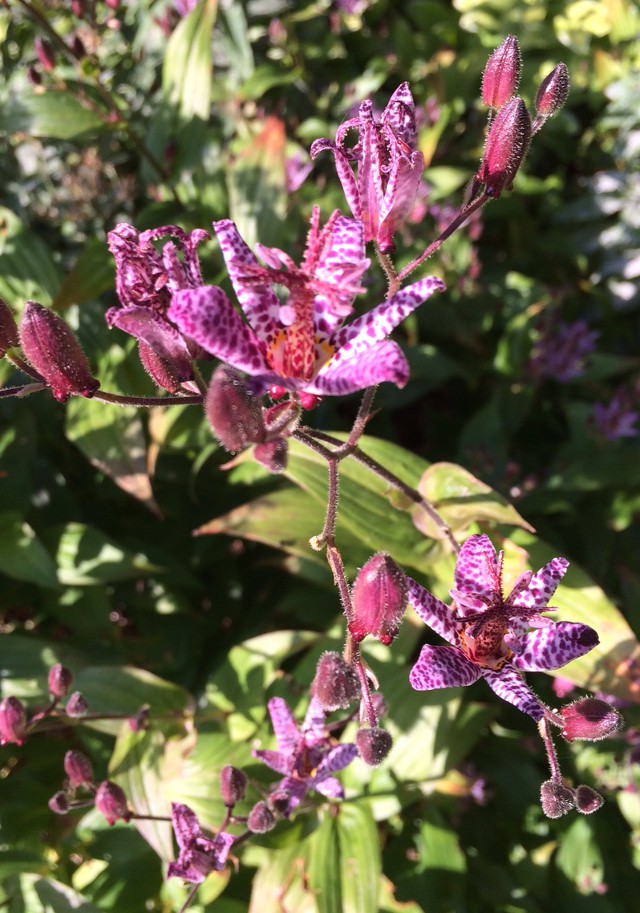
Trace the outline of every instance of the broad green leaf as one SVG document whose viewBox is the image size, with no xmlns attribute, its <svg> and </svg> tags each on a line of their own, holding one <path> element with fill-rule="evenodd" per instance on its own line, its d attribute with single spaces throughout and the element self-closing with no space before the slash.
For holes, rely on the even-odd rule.
<svg viewBox="0 0 640 913">
<path fill-rule="evenodd" d="M 0 852 L 0 882 L 9 876 L 18 874 L 22 872 L 37 873 L 42 875 L 46 874 L 48 868 L 48 864 L 44 858 L 26 850 L 14 849 L 2 849 Z"/>
<path fill-rule="evenodd" d="M 60 285 L 60 274 L 48 248 L 41 238 L 26 229 L 20 219 L 9 209 L 0 207 L 0 296 L 13 305 L 22 305 L 25 300 L 34 300 L 48 306 L 56 294 Z"/>
<path fill-rule="evenodd" d="M 80 305 L 97 298 L 103 293 L 113 288 L 115 270 L 113 258 L 108 249 L 105 241 L 101 239 L 91 239 L 87 243 L 71 270 L 66 275 L 52 303 L 52 309 L 59 311 L 63 311 L 71 305 Z"/>
<path fill-rule="evenodd" d="M 264 853 L 264 857 L 253 880 L 251 897 L 248 913 L 283 913 L 283 909 L 303 913 L 318 913 L 318 906 L 306 876 L 307 850 L 306 841 L 299 845 L 292 846 L 281 850 Z"/>
<path fill-rule="evenodd" d="M 556 863 L 561 872 L 571 881 L 575 889 L 580 893 L 590 893 L 596 885 L 601 884 L 604 879 L 604 862 L 591 822 L 583 817 L 578 817 L 561 836 L 556 859 Z"/>
<path fill-rule="evenodd" d="M 161 570 L 149 562 L 144 555 L 134 553 L 122 547 L 96 528 L 79 523 L 71 523 L 65 526 L 48 530 L 45 539 L 55 556 L 58 568 L 58 578 L 64 586 L 86 586 L 99 585 L 113 581 L 130 579 Z"/>
<path fill-rule="evenodd" d="M 35 585 L 52 589 L 59 589 L 59 584 L 55 562 L 32 528 L 23 520 L 18 512 L 12 511 L 0 514 L 0 571 L 10 577 L 18 580 L 22 580 Z"/>
<path fill-rule="evenodd" d="M 74 890 L 61 882 L 34 874 L 24 874 L 18 877 L 10 879 L 6 884 L 6 910 L 10 913 L 56 913 L 100 913 L 99 908 L 90 903 Z"/>
<path fill-rule="evenodd" d="M 96 111 L 83 105 L 69 92 L 50 89 L 42 93 L 22 92 L 18 98 L 14 96 L 4 115 L 0 119 L 0 125 L 7 133 L 24 133 L 32 137 L 58 139 L 62 140 L 83 139 L 112 128 L 105 122 L 105 118 Z"/>
<path fill-rule="evenodd" d="M 300 79 L 301 73 L 295 69 L 285 70 L 281 66 L 266 64 L 255 69 L 241 87 L 240 95 L 244 100 L 261 99 L 266 92 L 275 87 L 289 85 Z"/>
<path fill-rule="evenodd" d="M 163 69 L 163 92 L 166 99 L 177 112 L 180 119 L 186 122 L 195 116 L 206 122 L 210 114 L 212 76 L 212 33 L 217 11 L 217 0 L 201 0 L 194 9 L 182 19 L 173 32 L 167 44 Z"/>
</svg>

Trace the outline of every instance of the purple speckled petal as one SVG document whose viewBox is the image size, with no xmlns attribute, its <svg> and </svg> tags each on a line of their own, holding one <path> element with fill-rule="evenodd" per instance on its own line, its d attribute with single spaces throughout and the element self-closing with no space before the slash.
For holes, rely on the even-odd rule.
<svg viewBox="0 0 640 913">
<path fill-rule="evenodd" d="M 547 607 L 557 588 L 559 582 L 566 572 L 569 566 L 569 562 L 561 556 L 553 559 L 533 576 L 527 588 L 516 595 L 512 601 L 515 606 L 526 608 L 534 608 L 541 609 Z"/>
<path fill-rule="evenodd" d="M 403 155 L 398 157 L 393 165 L 385 191 L 380 213 L 380 222 L 378 228 L 378 243 L 383 251 L 387 250 L 392 243 L 392 237 L 399 225 L 405 221 L 413 206 L 424 169 L 424 158 L 420 152 L 415 152 L 408 158 Z"/>
<path fill-rule="evenodd" d="M 528 633 L 520 638 L 520 649 L 518 654 L 511 659 L 511 666 L 527 671 L 542 671 L 558 669 L 574 659 L 587 653 L 599 643 L 598 635 L 592 628 L 584 624 L 568 622 L 556 622 Z"/>
<path fill-rule="evenodd" d="M 543 717 L 544 713 L 543 707 L 538 699 L 519 674 L 515 670 L 505 666 L 500 671 L 483 670 L 483 674 L 487 682 L 494 692 L 502 699 L 512 704 L 522 711 L 538 721 Z"/>
<path fill-rule="evenodd" d="M 345 317 L 351 313 L 355 297 L 364 290 L 359 283 L 370 265 L 370 260 L 365 257 L 364 226 L 361 221 L 340 216 L 336 219 L 320 254 L 314 273 L 314 285 L 321 284 L 314 300 L 314 323 L 317 337 L 321 340 L 326 339 L 343 323 Z M 322 283 L 327 287 L 325 292 Z"/>
<path fill-rule="evenodd" d="M 395 136 L 408 145 L 412 152 L 417 148 L 417 137 L 415 113 L 415 104 L 408 83 L 404 82 L 397 88 L 389 100 L 382 117 L 382 123 L 389 127 Z"/>
<path fill-rule="evenodd" d="M 325 741 L 326 737 L 326 714 L 322 707 L 320 702 L 312 696 L 302 726 L 302 731 L 305 737 L 305 742 L 310 745 Z"/>
<path fill-rule="evenodd" d="M 235 224 L 230 220 L 222 220 L 214 223 L 214 228 L 235 292 L 247 319 L 259 338 L 267 343 L 271 342 L 280 328 L 279 318 L 280 304 L 278 297 L 269 284 L 253 285 L 242 280 L 243 268 L 260 266 L 259 262 L 240 235 Z"/>
<path fill-rule="evenodd" d="M 159 357 L 164 358 L 171 364 L 176 375 L 181 382 L 193 378 L 193 360 L 184 340 L 178 331 L 156 311 L 140 306 L 131 306 L 118 309 L 114 308 L 109 313 L 109 322 L 111 327 L 115 326 L 147 344 Z"/>
<path fill-rule="evenodd" d="M 344 798 L 344 790 L 339 780 L 334 777 L 328 777 L 322 780 L 312 780 L 308 783 L 312 788 L 323 795 L 328 798 L 340 799 Z"/>
<path fill-rule="evenodd" d="M 357 220 L 362 218 L 362 207 L 358 182 L 351 167 L 349 159 L 343 150 L 338 145 L 327 139 L 318 139 L 312 145 L 310 151 L 311 158 L 315 159 L 320 152 L 327 150 L 333 152 L 338 177 L 341 183 L 345 197 L 353 215 Z"/>
<path fill-rule="evenodd" d="M 411 671 L 409 679 L 412 687 L 416 690 L 429 690 L 470 685 L 480 678 L 482 671 L 480 667 L 469 659 L 457 647 L 424 645 L 419 657 Z"/>
<path fill-rule="evenodd" d="M 215 867 L 216 871 L 220 871 L 224 867 L 231 847 L 236 839 L 234 835 L 230 834 L 224 831 L 216 836 L 214 843 L 215 843 L 216 859 Z"/>
<path fill-rule="evenodd" d="M 451 644 L 455 646 L 459 644 L 458 632 L 463 629 L 463 625 L 456 621 L 454 614 L 450 608 L 410 577 L 407 577 L 407 599 L 419 616 L 428 626 Z"/>
<path fill-rule="evenodd" d="M 483 534 L 472 536 L 464 542 L 457 560 L 455 575 L 455 588 L 474 596 L 479 596 L 487 600 L 487 604 L 498 601 L 500 592 L 500 581 L 499 577 L 496 552 L 488 536 Z"/>
<path fill-rule="evenodd" d="M 324 779 L 332 773 L 341 770 L 354 760 L 358 753 L 355 744 L 340 744 L 330 749 L 324 756 L 310 782 L 316 788 L 316 782 Z"/>
<path fill-rule="evenodd" d="M 187 805 L 180 803 L 172 803 L 171 812 L 172 824 L 177 843 L 181 850 L 185 848 L 195 837 L 200 831 L 200 827 L 198 819 L 194 811 Z"/>
<path fill-rule="evenodd" d="M 383 341 L 364 351 L 340 350 L 333 357 L 318 373 L 315 380 L 304 386 L 304 391 L 321 395 L 344 395 L 384 382 L 393 382 L 399 387 L 405 387 L 409 377 L 409 368 L 405 357 L 398 345 L 391 341 Z"/>
<path fill-rule="evenodd" d="M 215 286 L 204 286 L 200 288 L 179 291 L 173 296 L 168 316 L 178 329 L 212 354 L 250 375 L 256 375 L 272 372 L 265 358 L 264 345 L 249 326 L 244 323 L 223 291 Z"/>
<path fill-rule="evenodd" d="M 193 884 L 201 884 L 205 879 L 208 873 L 205 869 L 190 863 L 185 864 L 179 860 L 170 863 L 167 870 L 167 878 L 176 877 Z"/>
<path fill-rule="evenodd" d="M 307 782 L 291 777 L 287 777 L 277 784 L 273 791 L 286 791 L 290 796 L 289 806 L 287 812 L 289 814 L 300 804 L 305 797 L 308 789 Z"/>
<path fill-rule="evenodd" d="M 295 719 L 289 707 L 284 699 L 277 697 L 270 699 L 267 705 L 279 750 L 283 755 L 292 756 L 296 751 L 301 738 Z"/>
<path fill-rule="evenodd" d="M 293 755 L 271 750 L 255 750 L 251 753 L 270 768 L 284 775 L 290 774 L 293 766 Z"/>
</svg>

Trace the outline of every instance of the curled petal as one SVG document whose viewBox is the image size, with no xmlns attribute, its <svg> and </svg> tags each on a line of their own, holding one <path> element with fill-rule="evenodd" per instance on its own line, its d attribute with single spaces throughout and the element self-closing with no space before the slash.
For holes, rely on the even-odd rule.
<svg viewBox="0 0 640 913">
<path fill-rule="evenodd" d="M 526 589 L 516 595 L 512 601 L 515 606 L 526 608 L 540 608 L 547 607 L 556 590 L 559 583 L 569 567 L 569 563 L 565 558 L 556 557 L 536 573 L 531 579 Z"/>
<path fill-rule="evenodd" d="M 378 245 L 381 251 L 385 252 L 392 249 L 392 237 L 396 230 L 407 218 L 413 206 L 424 169 L 424 158 L 420 152 L 415 152 L 409 157 L 403 155 L 399 156 L 394 165 L 388 180 L 380 213 L 380 223 L 378 227 Z"/>
<path fill-rule="evenodd" d="M 526 684 L 521 676 L 515 670 L 505 667 L 499 671 L 483 670 L 483 674 L 487 682 L 494 692 L 502 699 L 512 704 L 525 713 L 532 717 L 537 721 L 543 717 L 544 709 L 540 702 L 531 689 Z"/>
<path fill-rule="evenodd" d="M 417 137 L 415 113 L 415 105 L 408 82 L 404 82 L 392 94 L 382 116 L 382 123 L 389 127 L 396 136 L 409 146 L 412 151 L 416 150 L 417 142 Z"/>
<path fill-rule="evenodd" d="M 498 568 L 496 551 L 488 536 L 483 534 L 472 536 L 465 541 L 458 556 L 455 573 L 455 588 L 469 594 L 485 598 L 489 604 L 500 592 L 500 580 Z"/>
<path fill-rule="evenodd" d="M 557 622 L 538 629 L 526 634 L 520 638 L 520 652 L 512 658 L 511 663 L 514 667 L 526 671 L 542 671 L 558 669 L 574 659 L 587 653 L 599 643 L 598 635 L 592 628 L 584 624 L 568 622 Z"/>
<path fill-rule="evenodd" d="M 319 395 L 343 395 L 385 382 L 392 382 L 401 388 L 405 386 L 409 377 L 409 368 L 405 357 L 397 344 L 391 341 L 385 341 L 363 351 L 339 350 L 333 358 L 319 372 L 314 382 L 305 386 L 305 391 Z"/>
<path fill-rule="evenodd" d="M 425 645 L 422 649 L 418 660 L 412 669 L 410 675 L 410 683 L 415 690 L 430 690 L 444 688 L 466 686 L 472 684 L 481 677 L 481 668 L 465 656 L 462 651 L 454 647 Z"/>
<path fill-rule="evenodd" d="M 182 849 L 187 846 L 200 832 L 200 827 L 198 819 L 194 811 L 187 805 L 180 803 L 172 803 L 172 808 L 171 812 L 172 824 L 178 846 Z"/>
<path fill-rule="evenodd" d="M 334 156 L 337 174 L 342 186 L 348 204 L 355 219 L 362 219 L 362 209 L 359 186 L 350 164 L 349 159 L 341 147 L 327 139 L 320 139 L 313 143 L 310 150 L 310 154 L 313 159 L 321 152 L 327 150 L 331 151 Z"/>
<path fill-rule="evenodd" d="M 407 599 L 419 616 L 428 626 L 451 644 L 456 646 L 459 642 L 459 632 L 463 626 L 457 621 L 451 609 L 423 587 L 411 578 L 407 577 Z"/>
</svg>

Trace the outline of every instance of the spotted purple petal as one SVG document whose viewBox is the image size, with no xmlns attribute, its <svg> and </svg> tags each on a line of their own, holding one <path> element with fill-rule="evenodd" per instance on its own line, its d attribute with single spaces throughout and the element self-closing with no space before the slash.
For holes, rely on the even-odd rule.
<svg viewBox="0 0 640 913">
<path fill-rule="evenodd" d="M 341 783 L 336 777 L 329 776 L 321 780 L 315 780 L 310 783 L 310 786 L 318 792 L 328 798 L 340 799 L 344 798 L 344 790 Z"/>
<path fill-rule="evenodd" d="M 389 127 L 395 136 L 407 144 L 411 151 L 415 151 L 417 144 L 417 137 L 414 100 L 408 82 L 403 82 L 392 94 L 382 116 L 382 123 Z"/>
<path fill-rule="evenodd" d="M 536 573 L 532 578 L 527 588 L 516 595 L 513 601 L 513 605 L 525 608 L 536 608 L 540 609 L 547 607 L 557 588 L 559 582 L 566 572 L 570 563 L 562 557 L 556 557 Z"/>
<path fill-rule="evenodd" d="M 290 774 L 293 766 L 293 755 L 283 753 L 278 751 L 268 750 L 255 750 L 251 753 L 273 770 L 284 775 Z"/>
<path fill-rule="evenodd" d="M 568 622 L 557 622 L 528 633 L 520 638 L 520 653 L 511 659 L 511 666 L 527 671 L 542 671 L 558 669 L 574 659 L 587 653 L 599 643 L 598 635 L 592 628 L 584 624 Z"/>
<path fill-rule="evenodd" d="M 430 690 L 444 688 L 466 686 L 472 684 L 481 677 L 481 668 L 469 659 L 457 647 L 424 645 L 419 657 L 410 674 L 410 683 L 415 690 Z"/>
<path fill-rule="evenodd" d="M 294 717 L 284 698 L 275 697 L 270 699 L 267 705 L 279 750 L 283 755 L 292 756 L 300 743 L 301 737 Z"/>
<path fill-rule="evenodd" d="M 409 368 L 405 357 L 398 345 L 391 341 L 383 341 L 364 351 L 339 350 L 330 362 L 320 370 L 315 380 L 305 386 L 305 391 L 319 395 L 344 395 L 384 382 L 392 382 L 401 388 L 405 386 L 409 377 Z"/>
<path fill-rule="evenodd" d="M 302 726 L 306 744 L 313 744 L 325 741 L 327 736 L 326 727 L 326 715 L 320 702 L 312 696 Z"/>
<path fill-rule="evenodd" d="M 392 168 L 384 194 L 379 216 L 378 237 L 378 244 L 383 252 L 390 248 L 392 244 L 392 238 L 399 225 L 405 221 L 413 207 L 424 169 L 424 156 L 419 152 L 415 152 L 409 158 L 404 155 L 398 157 Z"/>
<path fill-rule="evenodd" d="M 483 670 L 483 674 L 487 682 L 494 692 L 502 699 L 513 705 L 536 720 L 540 720 L 544 714 L 544 709 L 540 702 L 524 681 L 520 674 L 513 669 L 504 666 L 500 671 Z"/>
<path fill-rule="evenodd" d="M 423 587 L 411 578 L 407 577 L 407 597 L 409 602 L 423 621 L 434 631 L 454 646 L 459 643 L 459 632 L 463 626 L 456 620 L 452 610 Z"/>
<path fill-rule="evenodd" d="M 187 805 L 180 803 L 172 803 L 172 808 L 171 812 L 172 824 L 178 846 L 182 849 L 187 846 L 200 832 L 200 827 L 198 819 L 194 811 Z"/>
<path fill-rule="evenodd" d="M 487 535 L 473 535 L 463 543 L 457 560 L 455 574 L 455 588 L 470 595 L 486 599 L 488 604 L 496 601 L 496 595 L 500 593 L 500 579 L 498 571 L 497 557 L 495 549 Z"/>
<path fill-rule="evenodd" d="M 341 770 L 354 760 L 358 753 L 355 744 L 340 744 L 330 749 L 325 755 L 317 768 L 315 776 L 310 779 L 315 789 L 316 787 L 316 782 L 325 779 L 328 775 L 337 771 Z"/>
<path fill-rule="evenodd" d="M 300 804 L 306 795 L 308 788 L 307 782 L 293 777 L 288 777 L 279 782 L 275 788 L 278 792 L 283 791 L 289 794 L 289 806 L 286 813 L 289 814 Z"/>
</svg>

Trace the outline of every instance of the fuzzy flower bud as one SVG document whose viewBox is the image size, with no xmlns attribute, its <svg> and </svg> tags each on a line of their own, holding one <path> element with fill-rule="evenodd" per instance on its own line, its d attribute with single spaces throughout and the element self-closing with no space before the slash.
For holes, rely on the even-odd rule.
<svg viewBox="0 0 640 913">
<path fill-rule="evenodd" d="M 368 765 L 375 767 L 381 763 L 391 750 L 393 742 L 392 737 L 388 731 L 377 727 L 358 730 L 356 737 L 356 744 L 360 758 Z"/>
<path fill-rule="evenodd" d="M 222 770 L 220 776 L 220 790 L 225 806 L 231 807 L 243 799 L 245 792 L 247 781 L 246 775 L 239 769 L 230 765 L 226 765 Z"/>
<path fill-rule="evenodd" d="M 172 358 L 168 352 L 155 349 L 142 340 L 138 340 L 138 347 L 140 360 L 142 365 L 156 385 L 173 394 L 177 393 L 181 388 L 182 383 L 193 378 L 193 371 L 185 370 L 182 362 Z"/>
<path fill-rule="evenodd" d="M 0 358 L 4 356 L 7 350 L 19 345 L 19 337 L 17 325 L 11 310 L 4 300 L 0 298 Z"/>
<path fill-rule="evenodd" d="M 65 792 L 58 791 L 49 799 L 48 804 L 49 809 L 54 813 L 60 815 L 68 814 L 69 806 L 68 798 Z"/>
<path fill-rule="evenodd" d="M 118 785 L 111 781 L 103 781 L 98 787 L 95 798 L 95 806 L 104 816 L 109 824 L 112 825 L 118 820 L 129 821 L 132 815 L 128 807 L 126 796 L 123 790 Z"/>
<path fill-rule="evenodd" d="M 546 817 L 553 819 L 559 818 L 565 815 L 575 807 L 575 798 L 573 790 L 566 786 L 562 783 L 555 780 L 548 780 L 543 783 L 541 787 L 541 801 L 542 809 Z"/>
<path fill-rule="evenodd" d="M 73 674 L 68 668 L 58 663 L 51 668 L 48 675 L 48 689 L 52 698 L 59 699 L 64 697 L 69 692 L 73 679 Z"/>
<path fill-rule="evenodd" d="M 75 691 L 68 699 L 65 709 L 67 716 L 74 718 L 82 717 L 88 711 L 88 703 L 81 692 Z"/>
<path fill-rule="evenodd" d="M 284 816 L 288 814 L 291 801 L 291 793 L 284 789 L 275 789 L 268 797 L 267 801 L 269 806 L 274 813 L 279 816 Z"/>
<path fill-rule="evenodd" d="M 0 745 L 12 743 L 22 745 L 26 730 L 26 714 L 24 706 L 18 698 L 9 696 L 0 703 Z"/>
<path fill-rule="evenodd" d="M 522 98 L 516 97 L 504 105 L 495 117 L 487 137 L 482 164 L 475 179 L 485 186 L 486 196 L 498 198 L 503 190 L 510 190 L 517 172 L 528 150 L 531 136 L 531 119 Z"/>
<path fill-rule="evenodd" d="M 360 696 L 360 686 L 356 671 L 337 652 L 326 652 L 320 657 L 317 667 L 316 674 L 311 689 L 311 693 L 319 702 L 325 712 L 348 708 Z"/>
<path fill-rule="evenodd" d="M 588 786 L 584 785 L 579 785 L 575 791 L 575 801 L 577 810 L 583 814 L 591 814 L 601 808 L 604 802 L 603 798 L 599 793 Z"/>
<path fill-rule="evenodd" d="M 406 580 L 404 574 L 390 556 L 379 553 L 371 558 L 360 571 L 353 586 L 352 599 L 354 618 L 349 624 L 349 630 L 356 641 L 360 641 L 369 634 L 381 641 L 384 645 L 389 645 L 397 636 L 406 606 L 407 596 Z"/>
<path fill-rule="evenodd" d="M 568 70 L 564 63 L 559 63 L 545 78 L 540 85 L 536 94 L 535 107 L 538 115 L 546 119 L 555 115 L 564 105 L 568 96 L 570 85 Z"/>
<path fill-rule="evenodd" d="M 561 708 L 560 712 L 564 720 L 564 727 L 561 735 L 569 742 L 576 740 L 598 741 L 608 737 L 620 729 L 622 721 L 620 714 L 616 709 L 606 702 L 595 698 L 590 697 L 576 701 Z"/>
<path fill-rule="evenodd" d="M 256 445 L 253 454 L 255 460 L 267 469 L 271 474 L 280 474 L 286 469 L 288 456 L 288 442 L 281 438 L 276 440 Z"/>
<path fill-rule="evenodd" d="M 22 348 L 28 360 L 50 387 L 55 398 L 63 403 L 74 393 L 90 398 L 100 386 L 99 381 L 92 375 L 86 358 L 74 334 L 65 322 L 51 310 L 29 300 L 25 307 L 20 326 L 20 337 Z"/>
<path fill-rule="evenodd" d="M 44 39 L 38 36 L 35 40 L 34 45 L 36 55 L 43 69 L 48 72 L 52 71 L 54 69 L 56 61 L 55 53 L 51 44 Z"/>
<path fill-rule="evenodd" d="M 521 72 L 522 62 L 518 39 L 512 35 L 507 37 L 489 58 L 482 79 L 482 98 L 485 105 L 497 109 L 502 108 L 514 95 L 517 89 Z"/>
<path fill-rule="evenodd" d="M 254 833 L 260 834 L 265 833 L 271 830 L 275 827 L 276 821 L 272 811 L 265 801 L 258 801 L 249 814 L 247 825 L 249 830 Z"/>
<path fill-rule="evenodd" d="M 227 365 L 220 365 L 214 372 L 205 402 L 205 409 L 208 420 L 214 434 L 223 447 L 232 453 L 236 453 L 245 449 L 251 444 L 264 442 L 265 428 L 260 401 L 252 395 L 241 373 Z"/>
<path fill-rule="evenodd" d="M 70 750 L 65 754 L 64 763 L 64 769 L 69 781 L 70 786 L 74 788 L 90 786 L 93 782 L 93 771 L 91 763 L 84 753 L 76 750 Z"/>
</svg>

